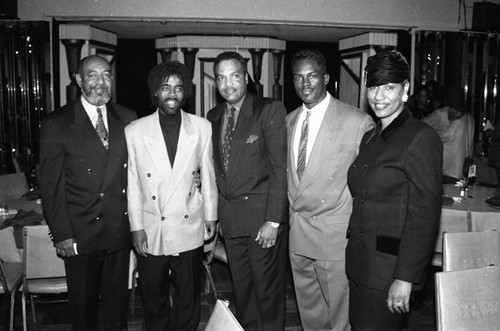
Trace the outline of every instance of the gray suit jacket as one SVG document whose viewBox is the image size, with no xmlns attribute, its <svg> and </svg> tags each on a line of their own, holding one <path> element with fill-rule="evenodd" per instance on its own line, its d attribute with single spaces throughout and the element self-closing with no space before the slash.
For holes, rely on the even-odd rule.
<svg viewBox="0 0 500 331">
<path fill-rule="evenodd" d="M 345 259 L 346 231 L 352 209 L 352 198 L 347 185 L 347 170 L 358 154 L 359 144 L 365 132 L 374 126 L 372 118 L 358 109 L 332 97 L 326 112 L 307 165 L 300 182 L 297 175 L 293 147 L 293 138 L 297 129 L 297 123 L 302 107 L 297 108 L 286 117 L 288 137 L 288 154 L 287 167 L 288 195 L 290 206 L 290 250 L 296 254 L 316 259 L 335 261 Z"/>
</svg>

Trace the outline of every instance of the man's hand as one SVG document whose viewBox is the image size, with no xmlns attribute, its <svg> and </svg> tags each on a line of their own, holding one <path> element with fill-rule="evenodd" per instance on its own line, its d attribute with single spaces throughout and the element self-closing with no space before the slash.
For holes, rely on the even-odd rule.
<svg viewBox="0 0 500 331">
<path fill-rule="evenodd" d="M 205 234 L 204 239 L 205 241 L 211 239 L 214 235 L 217 230 L 217 221 L 205 221 Z"/>
<path fill-rule="evenodd" d="M 146 231 L 142 230 L 138 230 L 136 231 L 132 231 L 132 240 L 134 249 L 138 255 L 145 257 L 147 257 L 148 248 Z"/>
<path fill-rule="evenodd" d="M 402 281 L 396 278 L 391 285 L 388 293 L 388 297 L 386 301 L 389 310 L 393 313 L 399 313 L 397 314 L 407 313 L 410 311 L 409 302 L 412 288 L 412 284 Z"/>
<path fill-rule="evenodd" d="M 74 248 L 75 239 L 74 238 L 70 238 L 55 244 L 57 256 L 58 255 L 62 257 L 70 257 L 75 256 L 77 255 Z"/>
<path fill-rule="evenodd" d="M 257 241 L 259 246 L 260 246 L 265 249 L 266 248 L 270 248 L 276 244 L 276 240 L 278 232 L 278 228 L 275 228 L 271 226 L 268 222 L 264 222 L 260 229 L 259 230 L 256 238 L 255 241 Z"/>
</svg>

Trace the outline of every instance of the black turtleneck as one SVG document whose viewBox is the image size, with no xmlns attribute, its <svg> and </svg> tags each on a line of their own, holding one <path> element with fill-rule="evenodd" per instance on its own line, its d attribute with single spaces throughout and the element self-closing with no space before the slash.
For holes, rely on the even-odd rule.
<svg viewBox="0 0 500 331">
<path fill-rule="evenodd" d="M 159 116 L 160 124 L 165 142 L 170 162 L 173 168 L 180 132 L 181 120 L 181 115 L 180 111 L 173 115 L 166 114 L 159 110 Z"/>
</svg>

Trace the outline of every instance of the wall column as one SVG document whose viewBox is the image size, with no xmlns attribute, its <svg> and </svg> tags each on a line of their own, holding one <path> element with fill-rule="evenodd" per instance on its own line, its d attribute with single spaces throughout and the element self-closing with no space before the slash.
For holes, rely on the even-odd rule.
<svg viewBox="0 0 500 331">
<path fill-rule="evenodd" d="M 278 50 L 274 49 L 270 52 L 272 52 L 273 58 L 273 67 L 274 77 L 273 92 L 272 94 L 273 98 L 282 101 L 282 87 L 280 84 L 281 66 L 283 54 L 283 50 Z"/>
<path fill-rule="evenodd" d="M 257 92 L 258 95 L 262 97 L 263 95 L 263 86 L 260 82 L 262 66 L 262 63 L 263 55 L 265 51 L 264 49 L 255 48 L 253 49 L 249 49 L 252 59 L 252 66 L 254 75 L 253 79 L 254 79 L 255 88 Z"/>
<path fill-rule="evenodd" d="M 191 79 L 193 79 L 195 66 L 196 54 L 198 52 L 198 48 L 181 48 L 184 55 L 184 62 L 190 73 Z M 191 93 L 185 105 L 185 110 L 190 113 L 196 114 L 196 86 L 193 81 Z"/>
<path fill-rule="evenodd" d="M 67 58 L 67 63 L 70 82 L 66 87 L 66 94 L 67 102 L 75 101 L 78 96 L 79 91 L 79 87 L 76 81 L 76 75 L 78 70 L 78 66 L 81 56 L 81 49 L 86 40 L 76 39 L 65 39 L 61 41 L 65 47 Z"/>
</svg>

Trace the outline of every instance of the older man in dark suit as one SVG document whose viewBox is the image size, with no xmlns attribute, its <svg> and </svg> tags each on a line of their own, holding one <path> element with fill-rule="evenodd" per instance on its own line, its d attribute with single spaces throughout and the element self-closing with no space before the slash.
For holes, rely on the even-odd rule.
<svg viewBox="0 0 500 331">
<path fill-rule="evenodd" d="M 133 111 L 110 102 L 112 74 L 110 65 L 105 59 L 98 56 L 90 56 L 82 59 L 76 78 L 82 92 L 81 98 L 47 115 L 42 121 L 40 141 L 40 185 L 45 215 L 54 239 L 57 254 L 64 258 L 69 296 L 73 311 L 73 330 L 99 330 L 98 315 L 99 297 L 103 305 L 103 330 L 123 330 L 127 328 L 126 317 L 128 290 L 127 286 L 130 248 L 130 231 L 127 213 L 126 187 L 127 183 L 127 153 L 124 132 L 124 127 L 137 117 Z"/>
<path fill-rule="evenodd" d="M 208 112 L 208 118 L 213 124 L 213 143 L 216 175 L 219 192 L 219 215 L 233 281 L 237 317 L 243 327 L 249 330 L 280 330 L 284 328 L 286 273 L 287 226 L 286 211 L 287 206 L 286 185 L 286 142 L 285 109 L 282 103 L 272 99 L 258 97 L 247 92 L 248 79 L 245 60 L 240 54 L 233 52 L 224 52 L 217 57 L 214 64 L 214 71 L 218 90 L 226 101 Z"/>
</svg>

